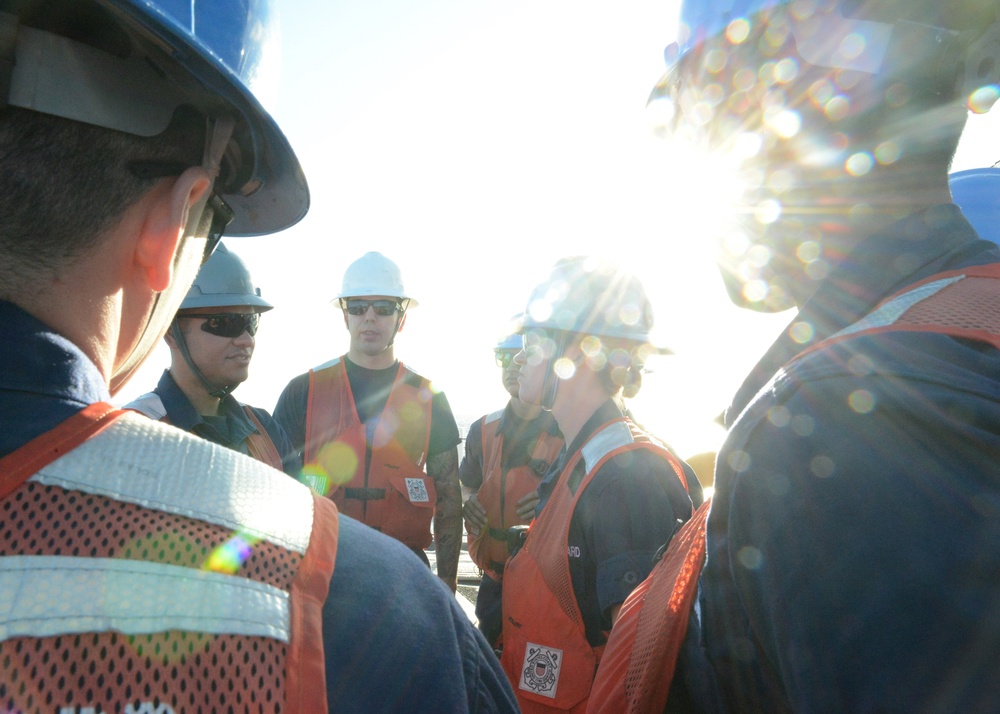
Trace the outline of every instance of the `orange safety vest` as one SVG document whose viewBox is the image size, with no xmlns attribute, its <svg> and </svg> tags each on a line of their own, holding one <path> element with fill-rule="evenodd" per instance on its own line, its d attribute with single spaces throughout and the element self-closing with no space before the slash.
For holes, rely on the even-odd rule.
<svg viewBox="0 0 1000 714">
<path fill-rule="evenodd" d="M 646 579 L 625 601 L 613 628 L 594 684 L 588 714 L 661 713 L 664 709 L 697 592 L 698 579 L 705 563 L 707 520 L 710 506 L 707 500 L 692 519 L 686 523 L 670 542 L 666 554 Z M 1000 350 L 1000 264 L 988 264 L 937 274 L 912 285 L 881 303 L 878 308 L 849 327 L 801 352 L 789 364 L 812 352 L 860 335 L 893 331 L 931 332 L 984 342 Z"/>
<path fill-rule="evenodd" d="M 308 713 L 327 710 L 321 616 L 336 558 L 338 522 L 334 505 L 270 468 L 229 449 L 104 403 L 96 403 L 0 460 L 0 518 L 11 527 L 0 530 L 0 663 L 0 709 L 7 711 L 139 712 L 226 711 L 281 711 Z"/>
<path fill-rule="evenodd" d="M 357 412 L 354 397 L 343 361 L 339 358 L 308 373 L 310 382 L 307 406 L 303 480 L 314 490 L 331 498 L 342 512 L 414 548 L 427 548 L 431 542 L 430 526 L 436 505 L 436 491 L 433 480 L 424 471 L 430 437 L 433 393 L 429 381 L 399 363 L 397 375 L 386 404 L 370 437 Z"/>
<path fill-rule="evenodd" d="M 501 662 L 513 686 L 523 713 L 563 711 L 584 712 L 604 646 L 593 647 L 587 640 L 582 616 L 573 590 L 568 557 L 568 536 L 571 518 L 581 494 L 608 459 L 630 450 L 643 449 L 654 451 L 668 461 L 686 490 L 688 486 L 681 466 L 675 457 L 623 416 L 604 424 L 568 462 L 539 517 L 533 522 L 523 548 L 507 563 L 503 596 L 503 648 Z M 584 459 L 586 473 L 574 494 L 568 486 L 569 478 L 580 459 Z"/>
<path fill-rule="evenodd" d="M 247 405 L 240 405 L 257 430 L 246 438 L 244 442 L 251 457 L 279 470 L 283 470 L 283 463 L 279 452 L 262 424 L 254 413 L 251 407 Z M 172 423 L 169 418 L 158 394 L 151 392 L 139 397 L 131 403 L 125 405 L 124 409 L 139 412 L 152 419 L 168 424 Z"/>
<path fill-rule="evenodd" d="M 536 490 L 549 465 L 557 458 L 564 442 L 562 437 L 540 430 L 530 456 L 530 463 L 513 467 L 504 473 L 502 469 L 504 437 L 500 430 L 504 411 L 500 410 L 481 418 L 484 477 L 477 496 L 487 515 L 487 526 L 476 536 L 470 534 L 468 551 L 471 559 L 497 582 L 502 581 L 502 570 L 508 557 L 507 528 L 514 525 L 525 525 L 529 522 L 518 518 L 515 505 L 525 495 Z"/>
</svg>

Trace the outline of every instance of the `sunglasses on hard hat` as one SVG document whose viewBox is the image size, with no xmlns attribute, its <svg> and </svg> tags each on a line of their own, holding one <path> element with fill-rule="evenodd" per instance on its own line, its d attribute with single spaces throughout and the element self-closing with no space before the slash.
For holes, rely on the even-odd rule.
<svg viewBox="0 0 1000 714">
<path fill-rule="evenodd" d="M 212 192 L 206 204 L 206 212 L 202 217 L 202 222 L 199 226 L 199 233 L 204 231 L 206 240 L 202 258 L 202 265 L 206 262 L 212 254 L 219 243 L 227 226 L 232 222 L 234 215 L 230 207 L 216 194 Z M 180 175 L 189 167 L 182 162 L 137 160 L 128 163 L 128 170 L 139 179 L 154 179 Z M 208 219 L 207 231 L 205 227 L 205 220 Z"/>
<path fill-rule="evenodd" d="M 247 332 L 254 337 L 259 327 L 260 313 L 220 313 L 207 315 L 184 315 L 193 319 L 204 319 L 200 329 L 213 335 L 229 338 L 236 338 Z"/>
<path fill-rule="evenodd" d="M 495 359 L 497 366 L 507 369 L 511 364 L 515 355 L 516 355 L 519 350 L 503 350 L 497 349 L 495 352 Z"/>
<path fill-rule="evenodd" d="M 348 314 L 356 316 L 365 315 L 370 307 L 374 310 L 375 314 L 379 316 L 389 316 L 398 311 L 402 311 L 400 304 L 391 300 L 366 300 L 350 299 L 345 301 L 346 304 L 345 308 Z"/>
</svg>

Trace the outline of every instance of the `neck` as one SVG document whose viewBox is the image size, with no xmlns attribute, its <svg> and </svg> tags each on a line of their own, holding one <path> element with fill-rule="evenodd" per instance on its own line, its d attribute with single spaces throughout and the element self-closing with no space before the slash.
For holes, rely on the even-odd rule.
<svg viewBox="0 0 1000 714">
<path fill-rule="evenodd" d="M 347 356 L 353 363 L 361 367 L 375 370 L 388 368 L 392 366 L 396 363 L 393 347 L 390 345 L 384 350 L 374 355 L 368 354 L 356 349 L 353 347 L 348 351 Z"/>
<path fill-rule="evenodd" d="M 610 397 L 594 381 L 587 385 L 574 384 L 581 375 L 582 370 L 578 370 L 577 374 L 572 380 L 560 383 L 553 406 L 551 411 L 563 435 L 566 444 L 572 444 L 586 423 L 594 414 Z M 592 373 L 585 373 L 592 377 Z"/>
<path fill-rule="evenodd" d="M 532 405 L 522 401 L 517 397 L 512 397 L 510 403 L 512 410 L 520 419 L 528 421 L 535 419 L 542 413 L 543 409 L 537 405 Z"/>
<path fill-rule="evenodd" d="M 182 370 L 172 365 L 169 373 L 179 388 L 192 405 L 198 414 L 202 416 L 218 416 L 220 407 L 221 399 L 210 395 L 200 380 L 188 370 Z"/>
</svg>

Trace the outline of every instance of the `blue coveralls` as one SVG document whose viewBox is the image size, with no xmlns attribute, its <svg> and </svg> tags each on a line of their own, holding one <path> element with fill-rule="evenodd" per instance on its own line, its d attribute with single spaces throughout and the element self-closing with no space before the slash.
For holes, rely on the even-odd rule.
<svg viewBox="0 0 1000 714">
<path fill-rule="evenodd" d="M 921 279 L 943 271 L 1000 261 L 1000 249 L 978 238 L 955 206 L 945 205 L 894 225 L 890 234 L 872 237 L 858 246 L 826 280 L 793 320 L 800 328 L 783 334 L 749 376 L 727 414 L 731 430 L 717 461 L 716 490 L 708 526 L 706 567 L 701 579 L 700 618 L 693 619 L 671 695 L 676 706 L 691 696 L 702 711 L 763 712 L 968 712 L 995 711 L 1000 697 L 998 658 L 1000 654 L 1000 351 L 983 344 L 932 333 L 886 332 L 852 339 L 814 352 L 782 370 L 797 352 L 857 321 L 883 299 Z M 793 340 L 812 330 L 806 344 Z"/>
<path fill-rule="evenodd" d="M 460 608 L 451 592 L 399 543 L 341 515 L 336 565 L 323 611 L 324 644 L 330 712 L 514 712 L 518 709 L 507 681 L 491 649 Z M 39 435 L 45 433 L 92 402 L 112 400 L 100 373 L 77 347 L 10 303 L 0 301 L 0 457 L 5 456 Z"/>
</svg>

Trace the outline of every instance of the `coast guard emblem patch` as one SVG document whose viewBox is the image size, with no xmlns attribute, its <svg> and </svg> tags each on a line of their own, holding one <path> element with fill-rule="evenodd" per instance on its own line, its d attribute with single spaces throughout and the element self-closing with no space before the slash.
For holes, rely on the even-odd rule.
<svg viewBox="0 0 1000 714">
<path fill-rule="evenodd" d="M 539 645 L 528 642 L 526 648 L 521 679 L 518 688 L 555 699 L 562 659 L 562 650 Z"/>
<path fill-rule="evenodd" d="M 418 478 L 407 478 L 405 479 L 409 500 L 414 503 L 426 503 L 430 500 L 426 485 L 422 479 Z"/>
</svg>

